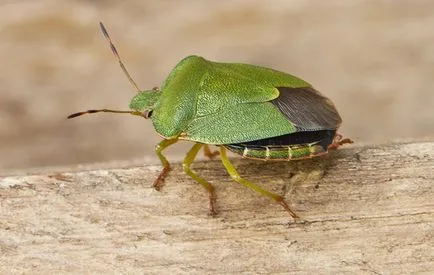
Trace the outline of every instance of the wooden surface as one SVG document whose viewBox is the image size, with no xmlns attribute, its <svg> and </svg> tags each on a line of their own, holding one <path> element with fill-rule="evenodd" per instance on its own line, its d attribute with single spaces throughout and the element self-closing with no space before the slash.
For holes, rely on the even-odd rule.
<svg viewBox="0 0 434 275">
<path fill-rule="evenodd" d="M 98 169 L 67 172 L 48 172 L 32 175 L 4 176 L 0 180 L 0 273 L 38 273 L 49 274 L 60 273 L 221 274 L 289 273 L 298 274 L 316 273 L 415 274 L 431 273 L 434 269 L 434 142 L 423 141 L 379 146 L 349 146 L 320 159 L 286 163 L 267 163 L 233 159 L 241 174 L 272 191 L 284 194 L 292 206 L 307 222 L 295 224 L 280 206 L 231 181 L 218 160 L 195 163 L 193 167 L 198 173 L 216 185 L 219 215 L 214 218 L 207 215 L 208 199 L 204 190 L 182 173 L 181 165 L 176 164 L 162 191 L 158 192 L 150 187 L 160 168 L 157 164 L 114 169 Z"/>
</svg>

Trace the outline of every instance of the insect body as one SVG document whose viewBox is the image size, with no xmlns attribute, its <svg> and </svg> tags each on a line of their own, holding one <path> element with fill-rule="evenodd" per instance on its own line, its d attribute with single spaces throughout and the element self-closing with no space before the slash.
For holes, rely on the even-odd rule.
<svg viewBox="0 0 434 275">
<path fill-rule="evenodd" d="M 104 109 L 87 111 L 73 114 L 67 118 L 72 118 L 83 114 L 101 112 L 127 113 L 151 119 L 155 129 L 163 139 L 156 147 L 156 153 L 163 165 L 163 169 L 153 184 L 156 189 L 160 188 L 170 168 L 170 164 L 162 153 L 164 149 L 180 140 L 187 140 L 195 143 L 186 156 L 183 162 L 184 171 L 208 190 L 210 197 L 210 212 L 216 214 L 215 203 L 216 198 L 213 186 L 190 169 L 191 165 L 202 146 L 207 156 L 213 157 L 217 154 L 210 151 L 209 145 L 216 145 L 220 147 L 220 155 L 224 166 L 234 180 L 280 203 L 294 218 L 299 217 L 289 207 L 282 196 L 267 191 L 240 176 L 227 157 L 227 149 L 244 157 L 265 160 L 293 160 L 313 157 L 326 154 L 330 148 L 336 148 L 342 144 L 353 142 L 348 139 L 344 139 L 336 132 L 342 121 L 332 102 L 317 91 L 308 83 L 294 76 L 272 69 L 246 64 L 212 62 L 198 56 L 189 56 L 180 61 L 160 87 L 145 91 L 140 91 L 126 70 L 102 23 L 101 28 L 126 75 L 139 92 L 130 103 L 130 111 L 120 111 Z"/>
</svg>

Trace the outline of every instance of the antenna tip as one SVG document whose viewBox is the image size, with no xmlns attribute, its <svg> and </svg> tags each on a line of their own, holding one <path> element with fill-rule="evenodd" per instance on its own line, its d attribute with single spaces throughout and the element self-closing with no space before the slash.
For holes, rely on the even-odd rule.
<svg viewBox="0 0 434 275">
<path fill-rule="evenodd" d="M 108 39 L 109 39 L 109 36 L 107 31 L 103 23 L 101 21 L 99 22 L 100 28 L 104 36 Z"/>
<path fill-rule="evenodd" d="M 68 114 L 67 119 L 71 119 L 81 115 L 81 113 L 75 113 L 70 115 L 69 116 Z"/>
</svg>

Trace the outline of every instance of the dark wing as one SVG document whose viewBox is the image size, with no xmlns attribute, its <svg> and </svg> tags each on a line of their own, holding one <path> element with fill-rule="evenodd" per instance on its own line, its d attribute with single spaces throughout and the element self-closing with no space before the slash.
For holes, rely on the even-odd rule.
<svg viewBox="0 0 434 275">
<path fill-rule="evenodd" d="M 287 117 L 296 127 L 300 131 L 312 131 L 332 129 L 337 129 L 340 125 L 342 121 L 333 103 L 327 98 L 322 95 L 312 87 L 293 88 L 285 87 L 277 87 L 280 93 L 279 97 L 270 102 L 279 109 L 281 113 Z"/>
</svg>

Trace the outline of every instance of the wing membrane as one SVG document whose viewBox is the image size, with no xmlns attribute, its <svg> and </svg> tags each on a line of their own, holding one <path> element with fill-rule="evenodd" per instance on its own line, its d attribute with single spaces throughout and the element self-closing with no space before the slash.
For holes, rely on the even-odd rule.
<svg viewBox="0 0 434 275">
<path fill-rule="evenodd" d="M 332 129 L 337 129 L 340 125 L 342 121 L 333 103 L 327 98 L 311 87 L 294 88 L 284 87 L 277 87 L 280 93 L 279 97 L 270 102 L 279 109 L 283 115 L 293 123 L 299 131 L 312 131 Z"/>
</svg>

